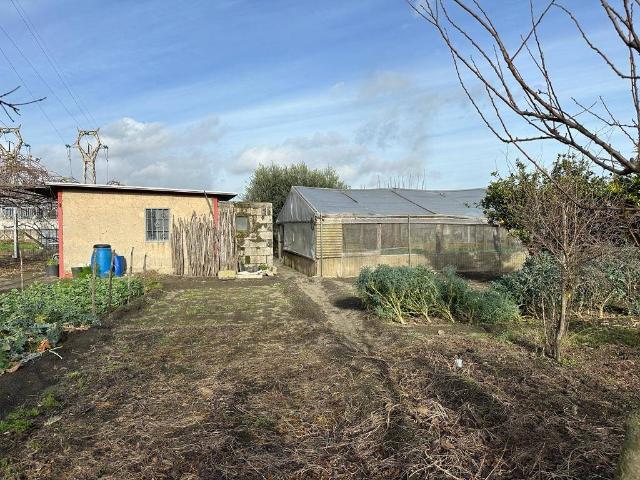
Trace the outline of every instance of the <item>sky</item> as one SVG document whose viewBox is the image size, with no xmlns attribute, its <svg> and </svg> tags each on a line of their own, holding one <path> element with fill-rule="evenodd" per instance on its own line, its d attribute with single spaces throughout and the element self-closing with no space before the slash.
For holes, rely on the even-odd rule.
<svg viewBox="0 0 640 480">
<path fill-rule="evenodd" d="M 108 160 L 100 153 L 96 167 L 99 184 L 115 178 L 127 185 L 202 188 L 242 193 L 256 165 L 273 163 L 284 165 L 303 161 L 313 167 L 333 167 L 352 188 L 404 183 L 431 189 L 455 189 L 487 186 L 493 171 L 505 172 L 519 154 L 498 141 L 483 124 L 458 84 L 449 53 L 431 26 L 413 12 L 404 0 L 266 0 L 150 1 L 0 0 L 0 91 L 22 86 L 13 97 L 15 101 L 47 96 L 44 102 L 24 107 L 14 121 L 0 115 L 4 125 L 21 125 L 23 138 L 48 168 L 62 175 L 81 178 L 82 163 L 78 152 L 72 151 L 70 164 L 64 144 L 73 144 L 78 129 L 99 128 L 103 144 L 108 145 Z M 626 115 L 628 88 L 603 67 L 601 60 L 586 48 L 567 19 L 557 12 L 544 22 L 541 31 L 550 68 L 561 93 L 587 102 L 603 95 Z M 482 1 L 503 34 L 513 45 L 527 28 L 529 1 Z M 595 0 L 567 0 L 592 36 L 618 56 L 613 31 Z M 548 164 L 563 147 L 546 142 L 530 146 L 532 155 Z M 472 85 L 472 92 L 482 95 L 478 87 Z"/>
</svg>

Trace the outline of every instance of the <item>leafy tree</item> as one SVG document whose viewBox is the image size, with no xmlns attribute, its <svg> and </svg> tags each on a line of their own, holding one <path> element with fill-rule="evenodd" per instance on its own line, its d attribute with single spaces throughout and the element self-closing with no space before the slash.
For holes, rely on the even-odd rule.
<svg viewBox="0 0 640 480">
<path fill-rule="evenodd" d="M 505 178 L 498 177 L 489 188 L 490 195 L 482 201 L 482 206 L 493 223 L 503 225 L 520 238 L 532 254 L 546 253 L 557 269 L 557 278 L 553 280 L 548 275 L 544 275 L 545 281 L 557 283 L 557 290 L 553 290 L 552 301 L 543 315 L 545 326 L 547 354 L 558 360 L 561 354 L 562 344 L 569 325 L 569 315 L 582 282 L 581 274 L 588 263 L 618 247 L 627 239 L 624 206 L 627 198 L 611 189 L 611 178 L 594 175 L 587 163 L 570 155 L 560 155 L 550 170 L 528 171 L 523 164 L 517 164 L 515 171 Z M 630 213 L 630 222 L 637 224 Z"/>
<path fill-rule="evenodd" d="M 598 176 L 592 171 L 588 160 L 576 158 L 573 154 L 560 154 L 549 171 L 529 170 L 526 164 L 516 160 L 515 168 L 504 178 L 496 172 L 492 173 L 494 179 L 489 185 L 485 196 L 480 203 L 489 222 L 494 225 L 501 226 L 517 237 L 528 247 L 531 242 L 531 236 L 523 224 L 519 214 L 523 209 L 527 192 L 534 190 L 542 190 L 563 184 L 570 185 L 578 197 L 566 195 L 565 202 L 574 202 L 589 191 L 589 198 L 600 198 L 608 203 L 614 200 L 630 205 L 640 199 L 640 180 L 635 185 L 636 190 L 634 194 L 634 181 L 632 176 L 626 177 Z"/>
<path fill-rule="evenodd" d="M 335 169 L 329 166 L 323 169 L 311 169 L 305 163 L 301 162 L 287 167 L 274 164 L 266 165 L 259 165 L 253 174 L 244 195 L 244 200 L 259 202 L 271 202 L 273 206 L 274 220 L 282 208 L 292 186 L 300 186 L 344 189 L 348 187 L 339 177 Z"/>
</svg>

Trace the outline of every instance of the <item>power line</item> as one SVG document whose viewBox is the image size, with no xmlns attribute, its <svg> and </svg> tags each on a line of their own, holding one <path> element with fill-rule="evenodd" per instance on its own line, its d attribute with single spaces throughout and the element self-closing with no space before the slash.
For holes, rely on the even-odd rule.
<svg viewBox="0 0 640 480">
<path fill-rule="evenodd" d="M 76 118 L 73 114 L 55 92 L 50 85 L 24 53 L 4 28 L 0 24 L 0 29 L 10 41 L 23 58 L 31 67 L 38 77 L 45 85 L 67 113 L 71 118 L 76 125 L 80 124 Z"/>
<path fill-rule="evenodd" d="M 90 111 L 83 106 L 83 103 L 79 97 L 73 93 L 71 88 L 64 78 L 52 52 L 48 49 L 44 40 L 37 31 L 35 26 L 18 0 L 11 0 L 11 2 L 17 12 L 34 39 L 37 45 L 45 56 L 58 77 L 77 107 L 89 124 L 93 123 L 96 129 L 98 125 Z"/>
<path fill-rule="evenodd" d="M 0 45 L 0 52 L 3 56 L 7 62 L 29 94 L 32 98 L 36 98 L 36 97 L 22 77 L 17 70 Z M 43 115 L 47 120 L 50 125 L 59 137 L 63 144 L 66 142 L 60 132 L 46 112 L 42 106 L 40 101 L 36 103 Z"/>
</svg>

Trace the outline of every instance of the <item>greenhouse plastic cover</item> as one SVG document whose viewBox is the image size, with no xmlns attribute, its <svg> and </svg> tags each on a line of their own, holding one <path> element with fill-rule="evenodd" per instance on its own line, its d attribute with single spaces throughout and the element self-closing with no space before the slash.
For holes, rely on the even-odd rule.
<svg viewBox="0 0 640 480">
<path fill-rule="evenodd" d="M 310 221 L 319 214 L 326 215 L 361 216 L 398 216 L 405 215 L 418 216 L 441 215 L 480 218 L 484 217 L 482 210 L 477 205 L 485 196 L 485 189 L 449 190 L 375 189 L 361 189 L 345 190 L 294 186 L 291 190 L 276 223 L 301 222 Z"/>
</svg>

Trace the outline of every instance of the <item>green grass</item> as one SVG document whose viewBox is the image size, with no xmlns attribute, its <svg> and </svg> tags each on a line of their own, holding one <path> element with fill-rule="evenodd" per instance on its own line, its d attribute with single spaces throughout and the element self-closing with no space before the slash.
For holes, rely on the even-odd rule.
<svg viewBox="0 0 640 480">
<path fill-rule="evenodd" d="M 569 332 L 566 338 L 566 344 L 577 347 L 586 346 L 593 348 L 597 348 L 607 345 L 620 345 L 640 350 L 640 330 L 636 327 L 620 325 L 609 325 L 597 324 L 574 319 L 570 321 Z M 488 330 L 500 340 L 529 348 L 534 350 L 541 347 L 544 343 L 544 337 L 541 321 L 528 317 L 523 317 L 520 321 L 506 323 L 492 327 Z"/>
<path fill-rule="evenodd" d="M 38 416 L 40 412 L 36 407 L 27 408 L 21 407 L 9 413 L 4 420 L 0 420 L 0 433 L 5 433 L 9 432 L 16 433 L 22 433 L 29 429 L 33 423 L 33 418 Z"/>
<path fill-rule="evenodd" d="M 32 251 L 39 250 L 40 246 L 34 243 L 26 242 L 19 242 L 19 249 L 23 251 Z M 13 242 L 8 242 L 4 241 L 0 243 L 0 252 L 13 252 Z"/>
<path fill-rule="evenodd" d="M 0 435 L 9 432 L 18 434 L 27 431 L 33 424 L 34 418 L 55 408 L 60 405 L 53 391 L 49 390 L 43 394 L 38 405 L 33 407 L 22 406 L 7 414 L 5 418 L 0 421 Z"/>
<path fill-rule="evenodd" d="M 640 349 L 640 332 L 637 328 L 618 325 L 594 325 L 583 322 L 573 322 L 570 328 L 572 331 L 570 335 L 571 342 L 580 345 L 585 345 L 593 348 L 597 348 L 607 344 L 620 345 Z"/>
<path fill-rule="evenodd" d="M 41 407 L 47 410 L 50 409 L 54 408 L 60 405 L 60 402 L 58 402 L 53 391 L 47 391 L 43 396 L 40 403 Z"/>
<path fill-rule="evenodd" d="M 11 464 L 9 460 L 5 459 L 0 459 L 0 478 L 7 479 L 7 480 L 11 478 L 16 478 L 17 473 Z"/>
</svg>

